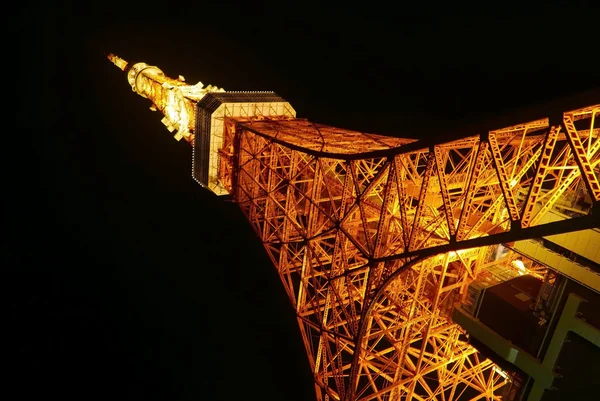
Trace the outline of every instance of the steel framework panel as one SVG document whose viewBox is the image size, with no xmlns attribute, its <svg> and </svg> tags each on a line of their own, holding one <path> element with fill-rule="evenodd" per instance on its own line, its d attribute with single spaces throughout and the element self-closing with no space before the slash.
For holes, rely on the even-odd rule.
<svg viewBox="0 0 600 401">
<path fill-rule="evenodd" d="M 593 116 L 600 108 L 597 104 L 585 119 L 580 111 L 566 113 L 563 125 L 552 126 L 544 119 L 450 142 L 420 147 L 418 141 L 360 133 L 316 124 L 303 119 L 269 120 L 225 118 L 220 178 L 261 239 L 297 312 L 297 318 L 320 400 L 456 400 L 467 395 L 472 399 L 494 399 L 506 380 L 491 361 L 484 359 L 467 342 L 463 330 L 450 319 L 454 303 L 461 302 L 478 269 L 479 246 L 538 236 L 542 232 L 562 232 L 598 226 L 598 217 L 591 209 L 561 227 L 535 224 L 560 196 L 573 192 L 580 180 L 585 188 L 596 188 L 590 172 L 597 174 L 600 152 L 599 129 L 593 125 Z M 571 123 L 573 114 L 592 125 L 578 129 Z"/>
<path fill-rule="evenodd" d="M 272 92 L 231 93 L 212 86 L 186 85 L 184 78 L 170 79 L 157 68 L 140 62 L 132 66 L 112 53 L 107 57 L 127 74 L 132 90 L 153 102 L 152 109 L 165 113 L 163 122 L 178 140 L 183 138 L 194 146 L 193 175 L 198 182 L 217 194 L 231 194 L 264 244 L 295 310 L 319 400 L 365 401 L 370 400 L 496 400 L 507 378 L 490 360 L 482 358 L 468 342 L 463 330 L 450 319 L 456 304 L 466 302 L 469 285 L 484 268 L 490 245 L 598 227 L 600 222 L 600 129 L 597 118 L 600 104 L 565 112 L 560 122 L 550 126 L 548 118 L 447 141 L 403 139 L 341 129 L 295 118 L 293 107 Z M 559 202 L 568 202 L 575 213 L 569 220 L 540 224 L 544 216 Z M 545 273 L 533 270 L 531 274 L 542 277 Z"/>
</svg>

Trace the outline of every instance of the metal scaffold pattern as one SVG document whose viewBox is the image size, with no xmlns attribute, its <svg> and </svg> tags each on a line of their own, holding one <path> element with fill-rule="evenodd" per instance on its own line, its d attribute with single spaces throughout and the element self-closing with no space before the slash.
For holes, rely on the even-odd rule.
<svg viewBox="0 0 600 401">
<path fill-rule="evenodd" d="M 218 178 L 222 186 L 237 202 L 264 245 L 295 308 L 319 400 L 367 401 L 372 400 L 501 400 L 501 389 L 509 380 L 506 374 L 469 344 L 465 331 L 451 320 L 453 308 L 467 297 L 469 284 L 476 279 L 490 246 L 544 235 L 569 232 L 598 226 L 600 139 L 598 119 L 600 104 L 564 113 L 562 121 L 552 125 L 547 118 L 446 142 L 422 141 L 381 136 L 330 127 L 298 118 L 270 116 L 222 117 L 222 144 L 218 152 Z M 565 197 L 591 198 L 590 207 L 562 222 L 542 223 L 542 217 Z"/>
</svg>

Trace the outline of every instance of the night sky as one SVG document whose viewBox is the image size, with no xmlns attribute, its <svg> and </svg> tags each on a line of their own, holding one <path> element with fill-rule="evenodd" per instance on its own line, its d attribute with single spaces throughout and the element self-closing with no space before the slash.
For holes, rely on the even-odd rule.
<svg viewBox="0 0 600 401">
<path fill-rule="evenodd" d="M 160 122 L 161 116 L 149 110 L 150 103 L 132 92 L 123 73 L 104 58 L 103 52 L 113 52 L 133 63 L 141 61 L 158 66 L 169 76 L 183 75 L 190 84 L 200 81 L 233 90 L 271 90 L 290 101 L 300 117 L 340 127 L 406 137 L 440 135 L 465 121 L 479 121 L 600 86 L 598 63 L 591 54 L 598 41 L 596 14 L 588 7 L 530 10 L 528 17 L 464 17 L 469 10 L 438 10 L 442 17 L 425 14 L 434 5 L 425 5 L 417 14 L 412 4 L 391 9 L 361 4 L 327 8 L 248 2 L 208 6 L 200 2 L 153 6 L 140 2 L 109 7 L 66 4 L 46 9 L 22 9 L 20 42 L 21 106 L 17 130 L 5 132 L 18 142 L 4 149 L 18 162 L 7 169 L 11 190 L 5 194 L 4 213 L 8 235 L 3 242 L 2 264 L 7 267 L 9 353 L 16 401 L 50 396 L 64 400 L 314 400 L 311 376 L 291 307 L 267 256 L 235 204 L 223 202 L 198 186 L 191 178 L 191 149 L 187 143 L 175 141 Z M 496 14 L 515 15 L 515 10 L 507 7 Z"/>
</svg>

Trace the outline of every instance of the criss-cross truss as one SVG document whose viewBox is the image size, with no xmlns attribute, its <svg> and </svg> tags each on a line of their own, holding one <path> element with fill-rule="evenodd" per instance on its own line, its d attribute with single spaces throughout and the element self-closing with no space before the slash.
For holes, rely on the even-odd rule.
<svg viewBox="0 0 600 401">
<path fill-rule="evenodd" d="M 292 107 L 272 92 L 263 94 L 230 92 L 211 86 L 185 85 L 183 77 L 173 81 L 156 68 L 140 62 L 132 66 L 112 53 L 107 57 L 127 74 L 132 90 L 154 102 L 152 109 L 164 112 L 163 122 L 178 139 L 184 138 L 194 146 L 194 179 L 220 194 L 228 192 L 239 204 L 262 241 L 293 304 L 315 381 L 318 400 L 368 401 L 407 400 L 500 400 L 499 389 L 507 382 L 507 375 L 467 343 L 465 333 L 450 318 L 456 304 L 468 303 L 468 285 L 483 273 L 493 245 L 599 226 L 600 177 L 600 104 L 564 113 L 561 121 L 551 124 L 544 119 L 446 142 L 400 139 L 333 128 L 296 118 Z M 558 221 L 547 218 L 554 206 L 568 200 L 570 216 Z M 548 268 L 533 265 L 528 273 L 540 278 Z"/>
<path fill-rule="evenodd" d="M 596 121 L 600 105 L 565 113 L 561 124 L 551 126 L 547 118 L 449 142 L 428 143 L 341 130 L 300 119 L 271 120 L 226 118 L 223 145 L 219 153 L 219 179 L 233 196 L 260 237 L 296 309 L 297 317 L 316 385 L 319 400 L 425 400 L 492 399 L 506 379 L 490 360 L 481 357 L 450 318 L 454 303 L 463 301 L 466 287 L 477 276 L 479 258 L 487 245 L 598 226 L 597 211 L 583 210 L 568 222 L 539 225 L 544 215 L 561 198 L 587 193 L 595 206 L 599 199 L 600 130 Z"/>
</svg>

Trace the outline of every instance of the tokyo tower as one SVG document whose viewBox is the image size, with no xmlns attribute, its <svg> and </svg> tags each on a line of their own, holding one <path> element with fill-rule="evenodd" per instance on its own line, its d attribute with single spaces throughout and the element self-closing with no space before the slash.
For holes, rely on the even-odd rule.
<svg viewBox="0 0 600 401">
<path fill-rule="evenodd" d="M 142 63 L 132 65 L 112 53 L 107 57 L 124 72 L 133 91 L 151 101 L 151 108 L 164 114 L 162 121 L 177 140 L 185 139 L 193 148 L 192 177 L 205 189 L 236 202 L 261 240 L 294 307 L 314 382 L 317 400 L 364 401 L 546 400 L 559 387 L 557 361 L 569 332 L 575 334 L 600 347 L 600 318 L 593 306 L 600 304 L 600 101 L 533 121 L 516 121 L 511 126 L 439 139 L 406 139 L 340 129 L 298 118 L 292 105 L 273 92 L 233 92 L 202 84 L 188 85 L 183 77 L 169 78 L 159 68 Z"/>
</svg>

